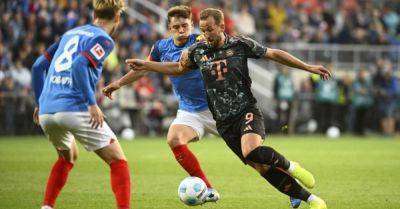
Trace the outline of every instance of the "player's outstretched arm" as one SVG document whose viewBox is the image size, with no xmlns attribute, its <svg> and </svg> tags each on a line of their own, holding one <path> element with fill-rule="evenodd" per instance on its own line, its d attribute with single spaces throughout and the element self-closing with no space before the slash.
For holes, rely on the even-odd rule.
<svg viewBox="0 0 400 209">
<path fill-rule="evenodd" d="M 157 72 L 169 75 L 178 75 L 182 74 L 182 72 L 179 68 L 179 63 L 177 62 L 165 62 L 161 63 L 161 62 L 148 61 L 137 59 L 128 59 L 127 58 L 126 63 L 131 67 L 129 68 L 135 71 L 148 71 Z"/>
<path fill-rule="evenodd" d="M 147 61 L 139 59 L 127 59 L 126 62 L 132 70 L 137 71 L 148 71 L 157 72 L 169 75 L 181 75 L 191 70 L 192 69 L 190 60 L 188 59 L 188 55 L 187 51 L 183 51 L 181 57 L 180 62 L 162 62 Z"/>
<path fill-rule="evenodd" d="M 289 53 L 282 50 L 276 49 L 268 48 L 265 53 L 264 57 L 275 61 L 282 64 L 286 65 L 290 67 L 301 69 L 321 76 L 321 79 L 326 80 L 330 78 L 331 76 L 331 72 L 327 69 L 324 67 L 320 65 L 311 65 L 304 62 Z"/>
<path fill-rule="evenodd" d="M 124 86 L 132 83 L 138 80 L 147 74 L 147 71 L 136 71 L 132 70 L 130 71 L 118 80 L 112 82 L 102 89 L 102 93 L 110 99 L 114 99 L 112 97 L 112 93 L 120 88 Z"/>
</svg>

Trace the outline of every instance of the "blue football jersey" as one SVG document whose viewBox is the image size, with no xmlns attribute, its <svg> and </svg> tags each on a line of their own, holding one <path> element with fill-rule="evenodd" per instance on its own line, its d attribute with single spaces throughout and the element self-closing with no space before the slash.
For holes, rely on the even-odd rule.
<svg viewBox="0 0 400 209">
<path fill-rule="evenodd" d="M 60 112 L 80 112 L 87 111 L 88 106 L 96 103 L 94 94 L 97 83 L 101 76 L 103 62 L 113 49 L 114 43 L 112 39 L 102 28 L 92 25 L 86 25 L 69 30 L 63 35 L 58 43 L 51 46 L 44 55 L 51 62 L 47 72 L 42 91 L 39 98 L 39 114 L 44 114 Z M 84 73 L 84 79 L 79 73 Z M 84 92 L 82 86 L 87 87 Z M 83 59 L 86 62 L 78 62 Z M 85 65 L 80 63 L 86 63 Z"/>
<path fill-rule="evenodd" d="M 178 99 L 179 103 L 179 109 L 191 112 L 199 112 L 208 109 L 208 106 L 205 88 L 203 82 L 200 71 L 198 69 L 194 69 L 184 74 L 179 76 L 169 76 L 171 81 L 174 93 Z M 185 45 L 181 46 L 177 46 L 175 45 L 172 37 L 165 39 L 160 40 L 156 42 L 153 46 L 149 56 L 150 60 L 160 62 L 179 62 L 180 57 L 183 50 L 189 47 L 196 42 L 197 34 L 191 34 L 188 40 Z"/>
</svg>

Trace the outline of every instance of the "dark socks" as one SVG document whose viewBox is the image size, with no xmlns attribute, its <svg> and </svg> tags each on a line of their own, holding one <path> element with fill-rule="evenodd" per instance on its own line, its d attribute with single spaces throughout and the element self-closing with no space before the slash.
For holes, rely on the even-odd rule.
<svg viewBox="0 0 400 209">
<path fill-rule="evenodd" d="M 252 151 L 247 155 L 246 160 L 253 161 L 251 162 L 262 164 L 266 164 L 272 166 L 273 166 L 284 169 L 284 170 L 288 170 L 290 163 L 286 158 L 272 148 L 267 146 L 259 146 Z"/>
</svg>

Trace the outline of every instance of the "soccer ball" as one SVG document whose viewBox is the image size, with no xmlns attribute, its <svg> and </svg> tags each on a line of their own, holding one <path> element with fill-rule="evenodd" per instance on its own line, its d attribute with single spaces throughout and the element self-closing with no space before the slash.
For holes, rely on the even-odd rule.
<svg viewBox="0 0 400 209">
<path fill-rule="evenodd" d="M 340 137 L 340 129 L 338 127 L 332 126 L 328 128 L 326 134 L 328 137 L 328 138 L 332 139 L 336 139 L 336 138 Z"/>
<path fill-rule="evenodd" d="M 182 180 L 178 188 L 178 194 L 181 201 L 185 204 L 191 206 L 199 205 L 203 203 L 204 196 L 207 190 L 207 186 L 203 180 L 197 177 L 190 176 Z"/>
<path fill-rule="evenodd" d="M 133 129 L 130 128 L 126 128 L 122 130 L 121 135 L 122 139 L 129 140 L 133 140 L 135 137 L 135 133 Z"/>
</svg>

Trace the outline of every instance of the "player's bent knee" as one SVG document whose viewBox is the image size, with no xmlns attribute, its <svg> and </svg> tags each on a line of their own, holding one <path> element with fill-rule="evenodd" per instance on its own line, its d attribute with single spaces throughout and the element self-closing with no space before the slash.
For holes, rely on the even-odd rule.
<svg viewBox="0 0 400 209">
<path fill-rule="evenodd" d="M 76 158 L 71 157 L 67 156 L 69 157 L 63 156 L 61 156 L 65 161 L 70 163 L 75 164 L 76 160 Z"/>
<path fill-rule="evenodd" d="M 176 146 L 180 145 L 180 142 L 178 137 L 176 136 L 172 136 L 174 137 L 168 137 L 167 140 L 167 144 L 172 148 L 176 147 Z"/>
<path fill-rule="evenodd" d="M 60 158 L 61 156 L 64 160 L 73 164 L 75 163 L 78 157 L 77 153 L 73 153 L 69 150 L 61 150 L 59 151 L 58 152 Z"/>
<path fill-rule="evenodd" d="M 77 152 L 73 152 L 71 158 L 73 162 L 71 163 L 75 163 L 77 161 L 78 157 L 78 153 Z"/>
<path fill-rule="evenodd" d="M 114 161 L 122 160 L 126 160 L 126 158 L 119 144 L 120 143 L 115 142 L 94 152 L 107 163 L 109 164 L 113 162 Z"/>
<path fill-rule="evenodd" d="M 167 142 L 170 147 L 172 148 L 176 147 L 180 145 L 185 145 L 192 141 L 196 139 L 197 138 L 193 138 L 184 134 L 177 134 L 177 135 L 170 137 L 167 138 Z"/>
<path fill-rule="evenodd" d="M 189 133 L 185 132 L 187 133 L 182 133 L 178 134 L 179 142 L 182 144 L 187 144 L 191 142 L 197 141 L 199 140 L 199 136 L 195 133 L 194 132 Z"/>
<path fill-rule="evenodd" d="M 126 158 L 123 153 L 112 153 L 109 155 L 104 157 L 103 159 L 107 164 L 111 164 L 113 162 L 122 160 L 126 161 Z"/>
<path fill-rule="evenodd" d="M 78 157 L 77 153 L 76 155 L 75 153 L 72 157 L 71 161 L 69 162 L 74 163 L 77 161 Z"/>
</svg>

